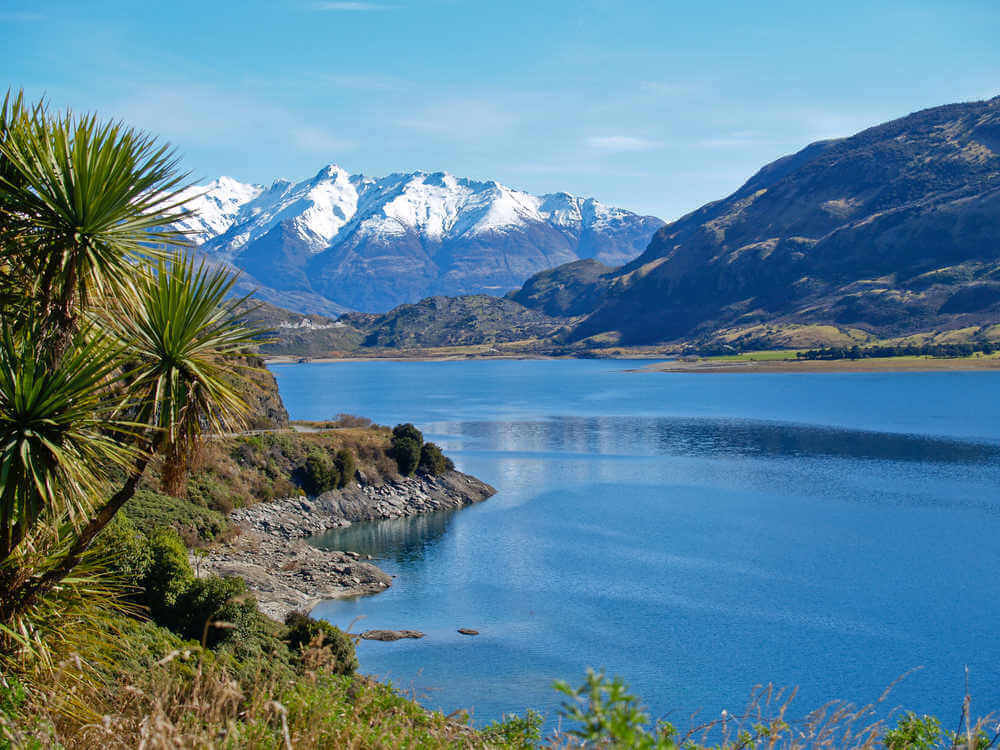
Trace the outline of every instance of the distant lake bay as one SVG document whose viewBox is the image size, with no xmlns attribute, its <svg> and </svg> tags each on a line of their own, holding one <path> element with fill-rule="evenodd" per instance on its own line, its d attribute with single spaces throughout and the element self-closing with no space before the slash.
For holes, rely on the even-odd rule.
<svg viewBox="0 0 1000 750">
<path fill-rule="evenodd" d="M 273 366 L 292 419 L 322 419 L 346 411 L 387 424 L 414 422 L 465 470 L 496 486 L 498 494 L 485 503 L 454 513 L 349 527 L 323 540 L 335 548 L 370 553 L 396 579 L 391 590 L 377 596 L 321 604 L 313 613 L 343 627 L 363 615 L 356 628 L 413 628 L 426 632 L 424 640 L 359 644 L 361 670 L 387 679 L 445 713 L 468 707 L 479 724 L 532 706 L 555 718 L 554 678 L 579 683 L 588 665 L 624 676 L 657 717 L 665 715 L 684 728 L 695 710 L 705 719 L 740 710 L 757 683 L 801 686 L 791 715 L 798 716 L 833 698 L 870 703 L 901 673 L 924 666 L 895 688 L 888 703 L 958 721 L 968 664 L 975 713 L 1000 708 L 1000 543 L 1000 373 L 866 374 L 676 374 L 623 372 L 644 362 L 562 361 L 358 362 Z M 479 637 L 458 635 L 460 626 L 480 630 Z"/>
</svg>

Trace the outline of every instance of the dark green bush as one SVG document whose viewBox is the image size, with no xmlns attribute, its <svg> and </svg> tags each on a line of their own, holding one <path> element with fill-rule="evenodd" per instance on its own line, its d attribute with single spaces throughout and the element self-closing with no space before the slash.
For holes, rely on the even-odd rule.
<svg viewBox="0 0 1000 750">
<path fill-rule="evenodd" d="M 419 445 L 423 445 L 423 436 L 420 430 L 415 427 L 412 423 L 398 424 L 393 429 L 393 443 L 400 439 L 408 438 L 413 440 Z"/>
<path fill-rule="evenodd" d="M 285 619 L 286 630 L 283 639 L 292 653 L 301 659 L 302 653 L 318 640 L 318 646 L 329 651 L 330 659 L 327 663 L 330 672 L 337 674 L 353 674 L 358 666 L 354 644 L 350 637 L 330 623 L 315 619 L 302 612 L 290 612 Z"/>
<path fill-rule="evenodd" d="M 215 576 L 196 578 L 188 558 L 187 550 L 179 536 L 171 530 L 161 530 L 150 539 L 150 564 L 143 582 L 146 604 L 154 621 L 186 639 L 201 641 L 208 625 L 206 645 L 210 647 L 227 646 L 238 659 L 250 658 L 274 650 L 267 642 L 272 639 L 265 616 L 258 610 L 255 600 L 248 594 L 245 581 L 240 578 L 222 578 Z M 225 623 L 221 627 L 212 623 Z"/>
<path fill-rule="evenodd" d="M 398 467 L 399 473 L 405 476 L 412 476 L 419 464 L 421 456 L 421 445 L 411 438 L 407 437 L 396 439 L 394 438 L 392 447 L 393 457 L 396 461 Z"/>
<path fill-rule="evenodd" d="M 303 482 L 303 487 L 307 493 L 314 496 L 338 487 L 341 480 L 341 475 L 334 460 L 330 457 L 329 453 L 318 448 L 312 448 L 306 458 Z"/>
<path fill-rule="evenodd" d="M 195 579 L 194 574 L 188 559 L 188 552 L 181 538 L 172 529 L 160 529 L 150 539 L 150 564 L 143 582 L 148 606 L 154 620 L 167 625 L 177 616 L 174 610 L 179 599 Z"/>
<path fill-rule="evenodd" d="M 454 464 L 444 455 L 439 446 L 432 442 L 428 442 L 423 445 L 421 451 L 418 469 L 423 473 L 433 475 L 439 475 L 449 470 L 454 468 Z"/>
<path fill-rule="evenodd" d="M 354 480 L 357 468 L 355 457 L 348 449 L 341 449 L 335 455 L 334 464 L 339 476 L 338 488 L 342 488 Z"/>
</svg>

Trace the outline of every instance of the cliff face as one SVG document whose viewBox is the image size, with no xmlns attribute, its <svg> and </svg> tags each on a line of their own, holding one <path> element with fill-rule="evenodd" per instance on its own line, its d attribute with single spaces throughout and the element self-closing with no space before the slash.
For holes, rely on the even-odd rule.
<svg viewBox="0 0 1000 750">
<path fill-rule="evenodd" d="M 287 428 L 289 424 L 289 417 L 280 395 L 274 375 L 264 367 L 264 360 L 257 356 L 246 357 L 246 365 L 250 368 L 245 375 L 250 384 L 241 394 L 250 408 L 249 429 L 272 429 Z"/>
<path fill-rule="evenodd" d="M 767 321 L 853 325 L 887 336 L 916 330 L 996 322 L 1000 312 L 1000 99 L 951 105 L 923 111 L 864 131 L 850 138 L 817 143 L 764 167 L 732 196 L 707 205 L 659 230 L 642 256 L 603 278 L 588 294 L 597 302 L 577 337 L 618 330 L 625 342 L 644 343 L 702 335 L 718 329 Z M 514 298 L 529 304 L 523 290 Z"/>
</svg>

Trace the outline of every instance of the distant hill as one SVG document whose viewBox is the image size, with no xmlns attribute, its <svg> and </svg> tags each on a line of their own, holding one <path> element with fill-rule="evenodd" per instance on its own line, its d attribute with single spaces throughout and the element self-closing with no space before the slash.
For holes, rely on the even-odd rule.
<svg viewBox="0 0 1000 750">
<path fill-rule="evenodd" d="M 595 266 L 567 265 L 532 278 L 511 298 L 540 311 L 587 315 L 574 329 L 575 340 L 597 336 L 628 345 L 710 337 L 718 332 L 767 324 L 847 326 L 885 337 L 926 330 L 1000 323 L 1000 96 L 990 101 L 949 105 L 925 110 L 842 139 L 816 143 L 764 167 L 731 196 L 705 206 L 660 229 L 640 258 L 605 274 Z"/>
<path fill-rule="evenodd" d="M 247 320 L 271 331 L 260 348 L 265 356 L 283 355 L 309 357 L 362 354 L 367 350 L 406 349 L 488 345 L 521 341 L 549 340 L 561 333 L 568 332 L 566 320 L 526 308 L 512 300 L 485 295 L 467 295 L 458 297 L 431 297 L 414 304 L 401 305 L 384 314 L 348 313 L 335 319 L 297 313 L 256 301 L 248 305 L 244 314 Z"/>
<path fill-rule="evenodd" d="M 533 273 L 581 258 L 592 258 L 617 266 L 638 256 L 663 221 L 562 192 L 537 196 L 490 181 L 474 181 L 442 172 L 395 174 L 382 178 L 352 175 L 332 163 L 301 182 L 277 180 L 269 186 L 250 185 L 225 177 L 189 190 L 189 217 L 177 223 L 207 256 L 243 270 L 242 290 L 256 289 L 259 298 L 292 311 L 336 315 L 349 310 L 380 312 L 433 295 L 500 294 L 520 286 Z"/>
</svg>

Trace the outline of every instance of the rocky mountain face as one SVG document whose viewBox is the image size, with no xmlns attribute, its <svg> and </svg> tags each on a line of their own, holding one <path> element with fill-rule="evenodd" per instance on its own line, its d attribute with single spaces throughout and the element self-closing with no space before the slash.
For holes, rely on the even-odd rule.
<svg viewBox="0 0 1000 750">
<path fill-rule="evenodd" d="M 380 179 L 351 174 L 332 164 L 300 183 L 278 180 L 269 187 L 243 184 L 226 177 L 190 190 L 190 217 L 177 223 L 208 256 L 243 269 L 242 289 L 257 289 L 260 299 L 297 311 L 334 315 L 348 310 L 381 311 L 433 295 L 504 294 L 536 272 L 586 257 L 617 266 L 639 255 L 662 221 L 563 193 L 536 196 L 492 182 L 479 182 L 441 173 L 394 174 Z"/>
<path fill-rule="evenodd" d="M 511 298 L 548 314 L 589 315 L 575 328 L 575 339 L 612 334 L 622 343 L 636 344 L 705 337 L 720 329 L 754 325 L 762 322 L 854 326 L 879 335 L 898 335 L 921 330 L 983 325 L 1000 321 L 1000 99 L 949 105 L 922 111 L 842 139 L 816 143 L 764 167 L 731 196 L 705 206 L 660 229 L 642 256 L 607 273 L 597 266 L 575 264 L 538 274 Z"/>
</svg>

